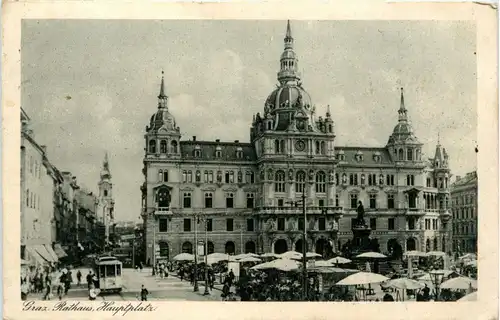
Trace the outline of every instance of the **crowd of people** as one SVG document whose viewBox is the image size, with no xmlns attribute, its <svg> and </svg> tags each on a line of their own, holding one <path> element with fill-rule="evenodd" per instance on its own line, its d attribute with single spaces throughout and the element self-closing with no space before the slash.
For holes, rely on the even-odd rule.
<svg viewBox="0 0 500 320">
<path fill-rule="evenodd" d="M 51 300 L 56 294 L 59 299 L 68 294 L 69 291 L 73 282 L 73 276 L 72 271 L 69 267 L 63 268 L 54 264 L 41 267 L 32 267 L 26 270 L 21 276 L 21 300 L 27 300 L 30 294 L 42 294 L 42 300 Z M 80 284 L 82 275 L 80 271 L 78 270 L 76 275 L 78 280 L 78 284 Z"/>
</svg>

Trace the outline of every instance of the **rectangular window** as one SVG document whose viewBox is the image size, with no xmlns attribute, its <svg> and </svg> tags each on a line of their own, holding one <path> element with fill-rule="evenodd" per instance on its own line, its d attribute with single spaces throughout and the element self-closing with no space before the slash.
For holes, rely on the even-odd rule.
<svg viewBox="0 0 500 320">
<path fill-rule="evenodd" d="M 213 206 L 213 197 L 212 193 L 205 193 L 205 208 L 212 208 Z"/>
<path fill-rule="evenodd" d="M 277 225 L 277 230 L 280 231 L 284 231 L 285 229 L 285 218 L 278 218 Z"/>
<path fill-rule="evenodd" d="M 233 208 L 234 206 L 234 200 L 233 193 L 227 193 L 226 196 L 226 208 Z"/>
<path fill-rule="evenodd" d="M 207 222 L 206 229 L 207 227 L 207 232 L 212 232 L 213 230 L 213 219 L 207 219 L 207 220 L 206 224 Z"/>
<path fill-rule="evenodd" d="M 322 231 L 326 230 L 326 219 L 324 217 L 320 217 L 322 218 L 319 218 L 318 223 L 318 228 L 321 232 Z"/>
<path fill-rule="evenodd" d="M 225 183 L 229 183 L 229 171 L 228 171 L 226 172 L 225 173 Z"/>
<path fill-rule="evenodd" d="M 387 194 L 387 201 L 388 209 L 394 209 L 395 207 L 394 195 L 393 194 L 389 194 L 388 196 Z"/>
<path fill-rule="evenodd" d="M 191 193 L 184 193 L 183 202 L 183 208 L 191 208 Z"/>
<path fill-rule="evenodd" d="M 167 232 L 168 228 L 168 219 L 166 218 L 160 218 L 159 221 L 159 232 Z"/>
<path fill-rule="evenodd" d="M 283 209 L 284 207 L 284 199 L 278 199 L 278 208 Z"/>
<path fill-rule="evenodd" d="M 318 206 L 320 207 L 324 207 L 325 201 L 324 199 L 319 199 L 318 202 Z"/>
<path fill-rule="evenodd" d="M 408 229 L 411 230 L 415 230 L 415 219 L 413 218 L 409 218 L 408 221 Z"/>
<path fill-rule="evenodd" d="M 431 187 L 431 180 L 432 179 L 428 178 L 426 180 L 426 185 L 427 187 Z"/>
<path fill-rule="evenodd" d="M 299 218 L 298 221 L 298 229 L 301 231 L 305 230 L 304 229 L 304 218 Z"/>
<path fill-rule="evenodd" d="M 393 218 L 388 218 L 388 230 L 395 230 L 395 219 Z"/>
<path fill-rule="evenodd" d="M 213 171 L 209 171 L 208 174 L 208 183 L 213 183 Z"/>
<path fill-rule="evenodd" d="M 205 170 L 204 173 L 204 179 L 205 183 L 206 183 L 210 182 L 208 180 L 208 171 Z"/>
<path fill-rule="evenodd" d="M 376 230 L 377 228 L 377 219 L 375 218 L 370 218 L 370 227 L 372 230 Z"/>
<path fill-rule="evenodd" d="M 253 193 L 249 193 L 247 194 L 247 198 L 246 207 L 249 208 L 254 208 L 254 195 Z"/>
<path fill-rule="evenodd" d="M 376 209 L 377 207 L 377 195 L 375 194 L 371 194 L 369 197 L 369 205 L 371 209 Z"/>
<path fill-rule="evenodd" d="M 191 219 L 184 219 L 184 232 L 190 232 L 191 230 Z"/>
<path fill-rule="evenodd" d="M 246 174 L 246 183 L 254 183 L 254 173 L 250 171 L 247 171 Z"/>
<path fill-rule="evenodd" d="M 350 194 L 350 204 L 352 209 L 356 209 L 357 207 L 358 198 L 357 194 Z"/>
<path fill-rule="evenodd" d="M 339 207 L 339 194 L 336 194 L 335 202 L 335 206 L 338 207 Z"/>
<path fill-rule="evenodd" d="M 253 232 L 254 230 L 254 219 L 250 218 L 251 219 L 247 219 L 247 231 L 249 231 Z"/>
<path fill-rule="evenodd" d="M 226 221 L 226 231 L 233 231 L 234 229 L 234 220 L 232 218 L 228 218 Z"/>
<path fill-rule="evenodd" d="M 234 183 L 234 173 L 235 172 L 231 171 L 229 173 L 229 183 Z"/>
<path fill-rule="evenodd" d="M 187 173 L 187 182 L 190 183 L 192 182 L 192 172 L 190 169 Z"/>
<path fill-rule="evenodd" d="M 187 171 L 183 170 L 185 171 L 182 171 L 182 179 L 183 183 L 186 183 L 187 181 Z"/>
</svg>

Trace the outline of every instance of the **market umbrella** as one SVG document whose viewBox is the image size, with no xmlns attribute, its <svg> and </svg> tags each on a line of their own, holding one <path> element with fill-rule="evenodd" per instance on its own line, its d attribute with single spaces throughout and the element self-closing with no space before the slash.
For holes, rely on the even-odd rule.
<svg viewBox="0 0 500 320">
<path fill-rule="evenodd" d="M 328 260 L 327 261 L 333 264 L 344 264 L 352 262 L 352 261 L 346 258 L 339 256 Z"/>
<path fill-rule="evenodd" d="M 387 282 L 387 286 L 399 289 L 401 289 L 408 290 L 406 289 L 413 290 L 423 288 L 424 286 L 423 284 L 415 280 L 407 278 L 398 278 L 396 279 L 392 279 Z"/>
<path fill-rule="evenodd" d="M 236 260 L 239 260 L 244 258 L 251 257 L 258 258 L 259 256 L 259 255 L 252 253 L 247 253 L 243 254 L 240 254 L 232 257 Z"/>
<path fill-rule="evenodd" d="M 355 257 L 358 258 L 386 258 L 388 257 L 380 253 L 376 252 L 366 252 L 361 254 L 360 254 Z"/>
<path fill-rule="evenodd" d="M 473 253 L 470 253 L 466 254 L 458 258 L 460 260 L 468 259 L 472 260 L 476 260 L 477 259 L 477 255 Z"/>
<path fill-rule="evenodd" d="M 294 260 L 288 259 L 277 259 L 272 261 L 257 265 L 250 269 L 259 270 L 274 269 L 282 271 L 291 271 L 299 269 L 300 265 L 300 263 Z"/>
<path fill-rule="evenodd" d="M 448 280 L 444 282 L 440 285 L 440 289 L 465 290 L 467 290 L 471 288 L 477 289 L 477 281 L 473 279 L 466 277 L 461 276 L 459 277 L 453 278 Z"/>
<path fill-rule="evenodd" d="M 470 261 L 465 264 L 467 266 L 476 267 L 477 269 L 477 260 L 472 260 L 474 261 Z"/>
<path fill-rule="evenodd" d="M 290 255 L 283 257 L 286 258 L 292 259 L 299 260 L 303 259 L 303 254 L 301 253 L 297 253 L 299 254 L 288 254 Z M 310 259 L 312 258 L 321 257 L 321 255 L 316 253 L 308 252 L 306 254 L 306 258 Z"/>
<path fill-rule="evenodd" d="M 237 261 L 242 262 L 260 262 L 261 260 L 261 259 L 254 257 L 245 257 Z"/>
<path fill-rule="evenodd" d="M 389 280 L 389 278 L 379 274 L 368 272 L 359 272 L 345 278 L 338 282 L 337 281 L 337 285 L 361 285 L 379 283 Z"/>
<path fill-rule="evenodd" d="M 476 291 L 467 295 L 466 295 L 458 300 L 457 300 L 458 302 L 473 301 L 477 301 L 477 291 Z"/>
<path fill-rule="evenodd" d="M 193 261 L 194 259 L 194 255 L 187 253 L 182 253 L 177 255 L 172 259 L 175 261 Z"/>
<path fill-rule="evenodd" d="M 425 257 L 426 255 L 426 253 L 420 251 L 414 250 L 410 250 L 412 251 L 408 251 L 404 253 L 405 256 L 410 257 Z"/>
<path fill-rule="evenodd" d="M 29 262 L 28 261 L 21 258 L 21 265 L 29 265 Z"/>
<path fill-rule="evenodd" d="M 288 251 L 284 253 L 279 255 L 280 258 L 289 259 L 293 258 L 302 257 L 302 254 L 296 251 Z"/>
<path fill-rule="evenodd" d="M 446 256 L 446 253 L 441 251 L 431 251 L 426 253 L 426 256 L 433 256 L 442 257 Z"/>
<path fill-rule="evenodd" d="M 308 263 L 308 267 L 314 268 L 329 267 L 333 267 L 333 264 L 328 261 L 323 260 L 319 260 L 317 261 L 310 261 L 312 262 Z"/>
<path fill-rule="evenodd" d="M 265 253 L 259 256 L 262 258 L 279 258 L 279 255 L 278 255 L 274 253 Z"/>
<path fill-rule="evenodd" d="M 444 274 L 443 275 L 443 279 L 445 279 L 453 275 L 457 275 L 459 274 L 454 271 L 450 270 L 437 270 L 433 272 Z M 433 280 L 433 279 L 430 274 L 431 273 L 426 273 L 426 274 L 418 278 L 418 281 L 423 281 L 432 282 Z"/>
</svg>

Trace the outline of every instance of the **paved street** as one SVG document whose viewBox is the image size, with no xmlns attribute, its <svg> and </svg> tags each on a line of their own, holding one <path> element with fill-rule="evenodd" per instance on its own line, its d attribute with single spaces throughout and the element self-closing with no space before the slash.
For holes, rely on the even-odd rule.
<svg viewBox="0 0 500 320">
<path fill-rule="evenodd" d="M 98 300 L 121 301 L 140 300 L 140 291 L 142 284 L 146 287 L 150 293 L 147 300 L 180 301 L 220 301 L 221 290 L 214 289 L 209 296 L 203 296 L 204 288 L 204 283 L 200 283 L 199 292 L 193 292 L 193 288 L 188 281 L 181 281 L 178 277 L 171 275 L 167 278 L 162 279 L 158 276 L 154 278 L 151 274 L 151 269 L 144 269 L 140 272 L 133 269 L 123 269 L 122 275 L 123 279 L 123 291 L 119 294 L 103 294 L 98 297 Z M 74 280 L 68 295 L 63 297 L 63 300 L 74 300 L 79 301 L 84 300 L 88 300 L 88 293 L 85 279 L 89 269 L 80 269 L 83 275 L 82 280 L 84 284 L 77 286 L 76 273 L 78 269 L 72 270 Z M 29 299 L 41 300 L 44 294 L 30 294 Z M 54 291 L 54 299 L 58 299 Z"/>
</svg>

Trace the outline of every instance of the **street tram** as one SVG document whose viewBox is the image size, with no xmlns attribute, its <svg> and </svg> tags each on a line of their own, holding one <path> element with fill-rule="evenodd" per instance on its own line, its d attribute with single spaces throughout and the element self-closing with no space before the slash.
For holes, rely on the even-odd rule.
<svg viewBox="0 0 500 320">
<path fill-rule="evenodd" d="M 98 287 L 101 292 L 114 292 L 118 293 L 122 291 L 123 284 L 122 279 L 122 262 L 115 257 L 111 256 L 101 256 L 96 259 L 94 265 L 94 271 L 97 277 L 98 281 Z"/>
</svg>

